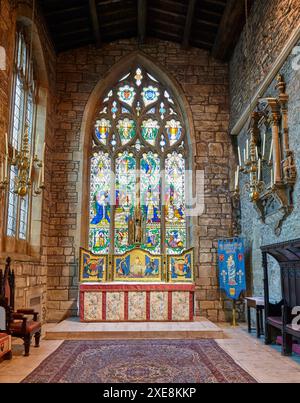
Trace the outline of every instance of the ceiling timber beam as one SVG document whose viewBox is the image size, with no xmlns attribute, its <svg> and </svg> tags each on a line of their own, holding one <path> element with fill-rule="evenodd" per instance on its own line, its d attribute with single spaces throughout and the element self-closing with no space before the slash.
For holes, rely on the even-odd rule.
<svg viewBox="0 0 300 403">
<path fill-rule="evenodd" d="M 138 41 L 141 45 L 142 44 L 145 42 L 146 33 L 147 15 L 147 0 L 138 0 Z"/>
<path fill-rule="evenodd" d="M 245 0 L 228 0 L 226 7 L 224 11 L 218 31 L 216 39 L 212 51 L 212 55 L 217 59 L 224 61 L 228 61 L 237 43 L 244 26 L 245 22 Z M 248 13 L 253 5 L 253 0 L 248 0 Z"/>
<path fill-rule="evenodd" d="M 192 26 L 193 21 L 195 8 L 196 2 L 198 0 L 189 0 L 188 8 L 186 18 L 184 31 L 182 43 L 183 48 L 188 48 L 190 39 Z"/>
<path fill-rule="evenodd" d="M 101 39 L 99 22 L 96 4 L 96 0 L 89 0 L 89 9 L 92 25 L 95 41 L 96 46 L 97 48 L 101 47 L 101 43 L 102 43 Z"/>
</svg>

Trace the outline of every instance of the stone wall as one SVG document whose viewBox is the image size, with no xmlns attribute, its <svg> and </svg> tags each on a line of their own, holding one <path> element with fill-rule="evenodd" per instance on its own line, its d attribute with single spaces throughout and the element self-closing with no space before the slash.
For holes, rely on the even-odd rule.
<svg viewBox="0 0 300 403">
<path fill-rule="evenodd" d="M 44 133 L 47 145 L 46 160 L 46 187 L 42 197 L 34 198 L 32 209 L 41 208 L 40 227 L 41 237 L 39 249 L 33 251 L 30 246 L 21 241 L 14 242 L 14 248 L 11 248 L 13 242 L 5 237 L 4 218 L 4 209 L 1 208 L 0 228 L 0 263 L 2 268 L 7 255 L 12 257 L 12 266 L 15 271 L 16 279 L 16 293 L 15 300 L 16 308 L 23 307 L 29 304 L 32 299 L 40 298 L 41 314 L 42 319 L 46 320 L 47 265 L 47 249 L 48 243 L 50 195 L 49 188 L 51 169 L 51 150 L 53 146 L 53 119 L 55 112 L 55 55 L 45 28 L 37 11 L 35 18 L 36 24 L 34 32 L 34 57 L 38 74 L 38 84 L 44 88 L 47 95 L 47 100 L 41 100 L 45 106 L 45 133 Z M 6 69 L 0 72 L 0 155 L 3 155 L 5 144 L 4 138 L 5 132 L 9 132 L 11 99 L 11 89 L 13 74 L 13 64 L 15 40 L 16 21 L 24 18 L 31 19 L 32 11 L 32 0 L 15 1 L 3 0 L 0 3 L 0 46 L 4 46 L 6 53 Z M 0 202 L 2 208 L 5 201 L 3 192 L 0 196 Z"/>
<path fill-rule="evenodd" d="M 245 31 L 236 47 L 229 67 L 212 59 L 207 52 L 199 49 L 182 50 L 180 45 L 164 41 L 149 39 L 141 50 L 134 39 L 114 42 L 97 49 L 91 46 L 59 54 L 57 62 L 41 18 L 37 18 L 38 33 L 43 47 L 46 74 L 49 82 L 48 91 L 46 137 L 47 144 L 46 187 L 43 198 L 41 249 L 41 259 L 34 259 L 30 256 L 13 255 L 17 278 L 17 305 L 23 305 L 30 294 L 42 289 L 45 317 L 52 322 L 77 313 L 78 295 L 78 255 L 80 243 L 80 225 L 83 212 L 81 173 L 84 165 L 81 132 L 83 114 L 91 93 L 100 80 L 104 80 L 112 67 L 124 57 L 139 50 L 157 62 L 180 87 L 190 106 L 195 132 L 192 147 L 196 151 L 195 168 L 205 170 L 205 211 L 198 219 L 195 227 L 193 244 L 198 252 L 196 257 L 197 313 L 216 321 L 227 319 L 231 310 L 231 303 L 220 298 L 217 279 L 216 251 L 218 238 L 232 235 L 233 214 L 229 192 L 229 182 L 235 159 L 228 131 L 236 122 L 248 102 L 250 93 L 255 92 L 300 19 L 300 3 L 296 0 L 256 0 L 250 15 L 250 53 L 246 61 L 243 51 L 245 47 Z M 298 213 L 299 186 L 297 182 L 295 194 L 295 209 L 284 225 L 281 236 L 277 238 L 268 226 L 260 224 L 252 205 L 242 196 L 242 234 L 247 238 L 248 268 L 253 267 L 252 285 L 256 294 L 262 292 L 260 254 L 259 245 L 300 236 Z M 0 137 L 8 125 L 15 21 L 21 7 L 28 9 L 32 0 L 14 1 L 3 0 L 0 7 L 0 45 L 5 46 L 7 57 L 7 69 L 0 72 Z M 299 170 L 299 147 L 297 135 L 299 128 L 299 73 L 291 68 L 291 57 L 282 69 L 287 81 L 287 91 L 290 95 L 289 112 L 290 136 L 291 145 L 295 150 Z M 274 300 L 280 297 L 277 268 L 274 264 L 271 277 Z M 240 144 L 244 141 L 245 128 L 239 137 Z M 0 139 L 0 154 L 4 148 L 4 142 Z M 0 230 L 3 230 L 3 215 L 0 219 Z M 274 82 L 266 92 L 273 92 Z M 231 96 L 229 101 L 229 87 Z"/>
<path fill-rule="evenodd" d="M 232 153 L 231 142 L 228 133 L 229 108 L 228 101 L 228 67 L 213 60 L 206 51 L 197 49 L 183 50 L 179 45 L 169 42 L 149 39 L 142 49 L 143 53 L 153 59 L 166 70 L 170 77 L 177 81 L 190 105 L 195 131 L 192 147 L 196 152 L 195 162 L 197 169 L 205 170 L 205 212 L 198 219 L 198 225 L 193 231 L 197 234 L 192 245 L 198 247 L 199 252 L 196 257 L 197 267 L 197 314 L 204 315 L 215 321 L 225 319 L 224 302 L 220 300 L 217 283 L 216 252 L 216 238 L 231 235 L 232 217 L 231 201 L 228 193 L 230 168 L 228 162 Z M 92 91 L 100 80 L 103 80 L 113 66 L 123 57 L 139 49 L 136 40 L 123 40 L 103 46 L 100 50 L 91 46 L 63 53 L 58 56 L 57 65 L 57 126 L 55 134 L 55 149 L 53 154 L 50 220 L 50 236 L 48 240 L 48 290 L 47 317 L 49 321 L 61 320 L 65 315 L 77 315 L 78 282 L 78 256 L 80 243 L 78 233 L 81 214 L 84 214 L 79 196 L 82 186 L 79 182 L 82 165 L 88 163 L 82 159 L 80 131 L 85 107 Z M 228 311 L 232 308 L 227 304 Z"/>
<path fill-rule="evenodd" d="M 298 179 L 295 186 L 293 196 L 293 202 L 294 208 L 292 213 L 283 224 L 280 236 L 276 236 L 274 230 L 275 223 L 270 222 L 269 225 L 261 223 L 258 216 L 245 191 L 242 194 L 241 205 L 242 221 L 242 234 L 246 239 L 247 248 L 249 260 L 249 269 L 252 268 L 252 282 L 249 286 L 255 295 L 263 295 L 263 281 L 262 258 L 260 250 L 260 246 L 298 238 L 300 237 L 300 184 Z M 300 67 L 297 71 L 293 67 L 294 55 L 290 55 L 286 62 L 282 67 L 280 71 L 284 78 L 287 84 L 286 91 L 289 96 L 288 110 L 289 118 L 289 134 L 290 148 L 294 151 L 297 167 L 298 177 L 300 173 L 300 141 L 299 137 L 300 123 Z M 270 295 L 273 300 L 278 301 L 281 299 L 281 291 L 280 274 L 278 266 L 274 259 L 270 259 L 270 272 L 269 276 L 270 288 Z M 263 96 L 276 96 L 277 92 L 275 89 L 277 83 L 275 79 L 274 80 Z M 239 145 L 244 148 L 247 127 L 244 128 L 239 136 Z M 245 178 L 242 183 L 244 184 Z"/>
<path fill-rule="evenodd" d="M 0 100 L 1 98 L 0 107 L 0 152 L 2 156 L 5 151 L 5 132 L 7 132 L 9 123 L 10 97 L 10 92 L 12 73 L 12 63 L 14 51 L 14 41 L 15 23 L 15 19 L 8 1 L 2 1 L 0 4 L 0 44 L 4 49 L 6 65 L 4 69 L 0 69 Z M 3 216 L 1 213 L 0 220 L 0 225 L 2 224 Z"/>
<path fill-rule="evenodd" d="M 300 2 L 296 0 L 256 0 L 252 9 L 249 20 L 250 52 L 246 62 L 243 52 L 245 48 L 245 29 L 234 52 L 230 65 L 230 80 L 231 108 L 230 127 L 233 127 L 249 102 L 250 94 L 253 94 L 269 72 L 270 68 L 274 62 L 293 31 L 300 22 Z M 260 222 L 259 217 L 247 196 L 247 192 L 243 191 L 241 199 L 241 214 L 242 236 L 246 237 L 247 257 L 248 283 L 249 292 L 258 295 L 263 295 L 263 273 L 260 246 L 300 237 L 299 205 L 300 201 L 299 195 L 300 189 L 298 180 L 294 194 L 294 210 L 283 225 L 281 234 L 278 238 L 274 232 L 273 224 L 267 225 Z M 293 55 L 291 54 L 280 71 L 283 75 L 287 83 L 287 92 L 290 97 L 289 104 L 289 127 L 290 145 L 295 154 L 298 172 L 300 168 L 300 154 L 299 131 L 300 127 L 299 112 L 300 105 L 299 86 L 300 72 L 292 68 Z M 280 276 L 276 262 L 270 259 L 270 293 L 273 300 L 281 300 Z M 277 96 L 275 88 L 275 78 L 263 96 Z M 247 127 L 245 126 L 238 137 L 238 143 L 244 147 Z M 241 186 L 242 190 L 245 181 L 243 177 Z"/>
<path fill-rule="evenodd" d="M 270 70 L 270 68 L 280 53 L 283 47 L 300 21 L 300 4 L 299 0 L 256 0 L 251 10 L 249 17 L 249 45 L 246 44 L 246 30 L 244 30 L 233 54 L 230 64 L 230 89 L 231 99 L 230 103 L 231 113 L 230 126 L 232 128 L 249 102 L 250 96 L 254 94 L 258 87 Z M 245 52 L 248 47 L 250 51 L 246 59 Z"/>
</svg>

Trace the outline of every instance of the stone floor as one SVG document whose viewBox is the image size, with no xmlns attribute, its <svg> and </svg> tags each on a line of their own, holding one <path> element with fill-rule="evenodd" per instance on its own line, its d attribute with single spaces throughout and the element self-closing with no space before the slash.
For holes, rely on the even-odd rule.
<svg viewBox="0 0 300 403">
<path fill-rule="evenodd" d="M 224 338 L 216 340 L 219 345 L 242 367 L 261 383 L 300 383 L 300 359 L 281 356 L 279 351 L 273 347 L 264 345 L 262 339 L 258 340 L 254 335 L 248 335 L 244 326 L 240 326 L 236 328 L 232 328 L 226 325 L 221 325 L 224 331 Z M 13 351 L 14 355 L 12 361 L 4 361 L 0 362 L 0 383 L 15 383 L 19 382 L 29 374 L 34 369 L 64 341 L 60 340 L 42 340 L 40 348 L 32 348 L 30 357 L 23 357 L 23 349 L 19 340 L 13 339 Z M 43 330 L 48 330 L 53 325 L 46 325 Z"/>
</svg>

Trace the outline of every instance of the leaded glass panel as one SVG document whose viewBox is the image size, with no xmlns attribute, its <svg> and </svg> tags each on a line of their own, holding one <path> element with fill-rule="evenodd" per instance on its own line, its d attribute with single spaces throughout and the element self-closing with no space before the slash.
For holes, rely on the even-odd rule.
<svg viewBox="0 0 300 403">
<path fill-rule="evenodd" d="M 141 204 L 142 210 L 146 223 L 146 238 L 143 247 L 155 254 L 160 253 L 161 249 L 161 213 L 160 202 L 161 186 L 160 157 L 155 153 L 155 155 L 151 152 L 143 154 L 140 165 L 141 167 L 140 177 L 141 189 Z"/>
<path fill-rule="evenodd" d="M 136 161 L 132 153 L 124 152 L 125 153 L 120 153 L 116 160 L 116 194 L 115 217 L 115 249 L 116 253 L 123 253 L 130 249 L 128 245 L 128 219 L 134 212 L 136 197 Z"/>
<path fill-rule="evenodd" d="M 8 196 L 8 208 L 7 229 L 7 235 L 12 237 L 16 236 L 16 227 L 17 221 L 16 223 L 17 216 L 18 198 L 16 194 L 14 191 L 15 182 L 15 178 L 17 174 L 17 169 L 15 166 L 11 166 L 10 173 L 9 193 Z"/>
<path fill-rule="evenodd" d="M 111 160 L 109 155 L 99 151 L 99 153 L 94 155 L 91 160 L 91 175 L 90 198 L 90 221 L 89 244 L 90 249 L 94 253 L 108 253 L 110 242 L 111 202 L 110 204 L 111 184 L 112 180 L 111 175 Z"/>
<path fill-rule="evenodd" d="M 186 245 L 186 234 L 185 211 L 185 162 L 183 156 L 174 151 L 172 154 L 169 154 L 166 160 L 166 174 L 165 205 L 166 231 L 166 243 L 167 253 L 172 254 L 181 253 Z"/>
<path fill-rule="evenodd" d="M 95 120 L 91 162 L 91 199 L 90 248 L 94 253 L 107 252 L 121 254 L 133 247 L 128 240 L 128 223 L 136 209 L 140 209 L 145 225 L 142 247 L 154 254 L 159 253 L 179 254 L 186 246 L 185 190 L 184 182 L 187 152 L 185 148 L 185 126 L 180 108 L 170 90 L 164 87 L 155 76 L 141 66 L 137 66 L 129 72 L 125 72 L 112 88 L 107 90 L 106 95 L 100 104 Z M 110 164 L 113 174 L 109 176 L 99 169 L 95 159 L 95 152 L 98 160 L 100 153 L 110 159 Z M 113 189 L 115 201 L 103 202 L 97 204 L 99 198 L 105 200 L 104 193 Z M 101 220 L 95 224 L 96 208 L 100 211 Z M 107 242 L 101 241 L 102 249 L 99 245 L 99 233 Z M 109 214 L 109 221 L 105 216 L 105 205 Z"/>
<path fill-rule="evenodd" d="M 27 231 L 28 213 L 28 195 L 25 196 L 25 197 L 20 200 L 20 215 L 19 234 L 19 238 L 25 240 L 27 235 Z"/>
<path fill-rule="evenodd" d="M 37 87 L 34 78 L 34 69 L 33 62 L 30 57 L 30 49 L 25 37 L 25 28 L 20 28 L 17 33 L 16 38 L 14 74 L 12 103 L 11 107 L 12 119 L 9 142 L 12 149 L 12 154 L 15 156 L 20 149 L 22 144 L 22 139 L 27 125 L 28 128 L 29 145 L 33 150 L 36 110 L 36 101 Z M 30 204 L 31 200 L 30 195 L 22 198 L 18 202 L 18 196 L 14 193 L 15 179 L 17 172 L 16 167 L 11 166 L 10 170 L 8 204 L 6 232 L 8 236 L 14 237 L 18 237 L 25 240 L 28 232 L 28 223 Z"/>
</svg>

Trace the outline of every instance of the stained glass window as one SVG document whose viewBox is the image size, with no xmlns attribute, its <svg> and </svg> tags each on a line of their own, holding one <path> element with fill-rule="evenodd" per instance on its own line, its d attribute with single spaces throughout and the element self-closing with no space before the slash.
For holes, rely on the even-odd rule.
<svg viewBox="0 0 300 403">
<path fill-rule="evenodd" d="M 110 241 L 109 237 L 111 217 L 110 199 L 111 189 L 111 161 L 109 156 L 101 151 L 94 154 L 91 160 L 91 175 L 90 198 L 90 222 L 89 245 L 90 248 L 93 253 L 108 253 Z"/>
<path fill-rule="evenodd" d="M 174 151 L 172 154 L 168 154 L 166 161 L 166 168 L 165 166 L 166 177 L 165 181 L 166 185 L 165 193 L 166 229 L 166 243 L 167 253 L 172 254 L 181 253 L 185 246 L 186 240 L 185 208 L 185 162 L 183 156 Z"/>
<path fill-rule="evenodd" d="M 140 181 L 141 185 L 141 202 L 142 210 L 146 223 L 146 235 L 143 247 L 154 253 L 160 253 L 161 249 L 161 232 L 160 228 L 161 224 L 161 209 L 160 196 L 161 190 L 160 159 L 157 153 L 150 152 L 143 154 L 141 161 Z"/>
<path fill-rule="evenodd" d="M 186 236 L 185 193 L 185 171 L 187 162 L 186 133 L 181 110 L 173 94 L 151 73 L 141 66 L 137 66 L 131 71 L 125 72 L 122 76 L 100 101 L 100 106 L 96 115 L 91 154 L 90 195 L 90 218 L 89 247 L 95 253 L 109 253 L 122 254 L 134 246 L 129 244 L 128 223 L 133 216 L 136 208 L 141 210 L 143 225 L 143 234 L 142 247 L 154 254 L 179 254 L 187 247 Z"/>
<path fill-rule="evenodd" d="M 116 194 L 115 217 L 115 249 L 116 253 L 122 253 L 128 250 L 128 223 L 129 217 L 133 215 L 136 198 L 136 161 L 132 153 L 124 152 L 119 154 L 116 160 Z"/>
</svg>

